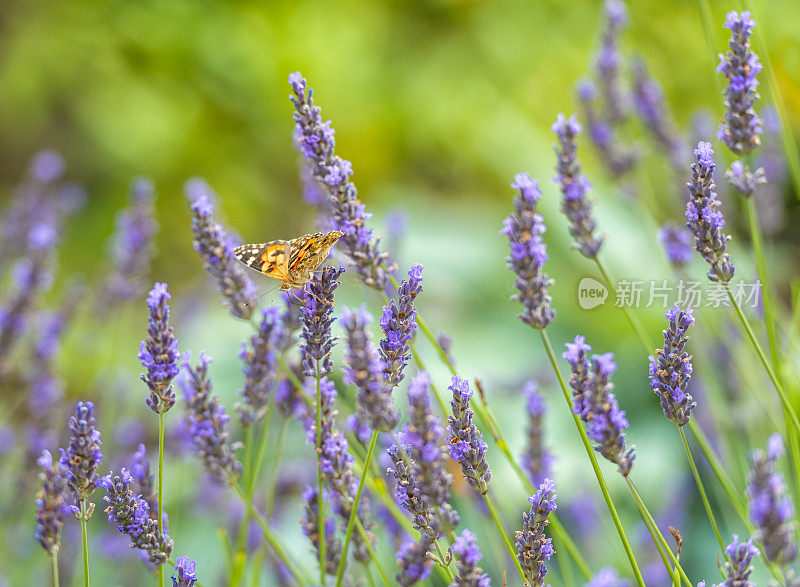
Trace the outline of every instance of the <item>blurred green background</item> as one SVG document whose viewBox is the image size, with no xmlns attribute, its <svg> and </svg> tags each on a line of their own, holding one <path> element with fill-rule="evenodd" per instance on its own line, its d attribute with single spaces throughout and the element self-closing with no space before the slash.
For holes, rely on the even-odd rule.
<svg viewBox="0 0 800 587">
<path fill-rule="evenodd" d="M 236 354 L 248 328 L 229 319 L 192 248 L 184 181 L 202 175 L 221 197 L 216 217 L 248 242 L 292 237 L 314 229 L 314 211 L 301 201 L 287 74 L 301 70 L 336 132 L 338 154 L 354 163 L 354 179 L 378 234 L 386 233 L 386 217 L 397 210 L 410 217 L 398 256 L 403 272 L 415 261 L 425 265 L 425 291 L 419 307 L 434 329 L 453 335 L 456 363 L 485 382 L 512 442 L 522 447 L 524 430 L 519 391 L 524 378 L 539 374 L 552 411 L 546 434 L 557 455 L 556 474 L 564 500 L 579 495 L 592 479 L 536 337 L 516 320 L 517 306 L 508 302 L 514 278 L 505 267 L 506 241 L 497 231 L 511 208 L 513 174 L 524 170 L 541 179 L 556 316 L 551 335 L 559 353 L 563 342 L 582 332 L 597 352 L 616 351 L 620 369 L 615 379 L 619 398 L 631 421 L 630 439 L 641 451 L 634 470 L 652 504 L 662 503 L 687 476 L 676 431 L 664 419 L 647 385 L 647 359 L 620 313 L 609 304 L 589 312 L 577 307 L 576 283 L 597 271 L 573 250 L 558 203 L 550 127 L 558 112 L 576 112 L 575 83 L 589 72 L 601 30 L 601 2 L 331 1 L 212 2 L 198 1 L 34 2 L 9 0 L 0 4 L 0 190 L 6 198 L 36 151 L 56 148 L 65 158 L 68 176 L 84 184 L 89 199 L 59 252 L 61 286 L 72 277 L 101 273 L 116 211 L 124 205 L 132 176 L 152 177 L 158 192 L 158 249 L 150 279 L 169 282 L 181 348 L 206 349 L 217 359 L 212 372 L 218 392 L 231 411 L 242 379 Z M 620 43 L 627 55 L 640 54 L 662 86 L 676 122 L 686 130 L 699 109 L 717 119 L 723 108 L 697 2 L 630 4 L 630 26 Z M 156 420 L 144 409 L 136 352 L 147 322 L 144 303 L 135 301 L 111 323 L 88 323 L 69 339 L 62 362 L 70 398 L 113 398 L 117 388 L 126 390 L 117 408 L 154 429 Z M 605 173 L 587 139 L 579 152 L 593 187 L 600 230 L 609 236 L 601 256 L 618 279 L 668 278 L 668 268 L 653 234 L 658 224 Z M 755 7 L 795 136 L 800 126 L 800 5 L 794 0 L 770 0 Z M 173 517 L 177 552 L 197 558 L 202 575 L 213 578 L 223 565 L 214 531 L 219 521 L 199 508 Z M 684 531 L 693 550 L 687 567 L 693 577 L 709 577 L 715 567 L 711 535 L 698 504 L 694 502 Z M 666 161 L 635 127 L 632 134 L 645 158 L 643 175 L 653 200 L 674 201 L 676 189 Z M 788 226 L 769 247 L 776 276 L 797 276 L 797 199 L 787 191 Z M 97 557 L 97 584 L 136 585 L 144 574 L 135 560 L 123 569 Z M 13 584 L 46 571 L 46 557 L 31 540 L 19 551 L 28 568 L 0 567 Z M 190 459 L 175 459 L 176 483 L 167 499 L 177 503 L 186 486 L 197 482 L 198 466 Z M 611 533 L 588 554 L 594 563 L 626 570 Z M 715 50 L 725 50 L 724 14 L 742 5 L 712 1 Z M 487 525 L 479 537 L 488 571 L 499 581 L 498 555 Z M 375 312 L 379 301 L 347 278 L 341 304 L 368 302 Z M 512 527 L 526 502 L 515 484 L 502 510 Z M 745 239 L 731 244 L 739 274 L 754 276 Z M 663 308 L 639 311 L 654 340 L 663 326 Z M 299 553 L 306 549 L 293 511 L 284 524 Z M 447 381 L 429 348 L 424 347 L 441 388 Z M 621 502 L 627 502 L 622 485 L 608 466 L 608 476 Z M 736 227 L 736 201 L 725 201 L 726 213 Z M 511 477 L 494 451 L 498 480 Z M 717 367 L 712 361 L 696 369 L 714 379 Z M 671 203 L 661 208 L 680 221 L 682 212 Z M 705 271 L 697 261 L 688 274 L 702 280 Z M 298 437 L 292 456 L 309 457 Z M 34 522 L 16 529 L 21 545 Z M 635 526 L 635 511 L 624 506 L 626 521 Z M 697 314 L 719 317 L 721 310 L 702 309 Z M 761 95 L 770 99 L 764 75 Z M 261 292 L 274 285 L 262 279 Z M 752 439 L 763 445 L 766 432 Z"/>
</svg>

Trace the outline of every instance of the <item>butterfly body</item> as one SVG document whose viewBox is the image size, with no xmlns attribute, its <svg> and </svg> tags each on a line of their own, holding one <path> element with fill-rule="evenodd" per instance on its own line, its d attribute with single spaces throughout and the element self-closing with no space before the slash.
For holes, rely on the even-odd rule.
<svg viewBox="0 0 800 587">
<path fill-rule="evenodd" d="M 280 291 L 289 291 L 302 288 L 312 278 L 314 270 L 326 259 L 332 247 L 344 233 L 340 231 L 332 231 L 325 233 L 317 233 L 303 236 L 290 240 L 278 240 L 265 243 L 240 245 L 234 249 L 234 257 L 252 269 L 281 281 Z"/>
</svg>

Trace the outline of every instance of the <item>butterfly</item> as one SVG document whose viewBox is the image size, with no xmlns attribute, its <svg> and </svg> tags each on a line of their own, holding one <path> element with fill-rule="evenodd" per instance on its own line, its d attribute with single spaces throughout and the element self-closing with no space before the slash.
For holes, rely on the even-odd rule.
<svg viewBox="0 0 800 587">
<path fill-rule="evenodd" d="M 343 236 L 343 232 L 335 231 L 306 235 L 290 240 L 279 240 L 257 244 L 245 244 L 234 248 L 234 257 L 252 269 L 281 281 L 280 291 L 300 290 L 312 278 L 314 270 L 325 260 L 334 244 Z"/>
</svg>

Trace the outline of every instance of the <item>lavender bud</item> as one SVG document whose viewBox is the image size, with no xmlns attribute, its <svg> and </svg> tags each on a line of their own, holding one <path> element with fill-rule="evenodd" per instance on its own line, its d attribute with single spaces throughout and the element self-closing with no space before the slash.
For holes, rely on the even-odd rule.
<svg viewBox="0 0 800 587">
<path fill-rule="evenodd" d="M 546 406 L 542 397 L 538 392 L 538 387 L 535 380 L 530 380 L 525 384 L 524 391 L 527 401 L 528 422 L 527 433 L 528 441 L 526 451 L 522 457 L 522 467 L 535 487 L 540 485 L 550 474 L 553 457 L 543 446 L 543 420 L 547 410 Z"/>
<path fill-rule="evenodd" d="M 786 486 L 781 473 L 775 470 L 776 461 L 783 453 L 783 443 L 780 434 L 776 433 L 769 437 L 766 453 L 758 448 L 749 453 L 750 468 L 746 493 L 748 498 L 750 518 L 756 528 L 755 538 L 763 547 L 763 553 L 767 560 L 780 566 L 786 566 L 797 557 L 798 548 L 794 538 L 794 511 L 790 497 L 786 493 Z"/>
<path fill-rule="evenodd" d="M 417 314 L 414 302 L 416 298 L 422 291 L 422 277 L 423 265 L 413 264 L 408 274 L 408 280 L 403 280 L 397 291 L 398 295 L 397 302 L 393 299 L 384 306 L 380 324 L 385 336 L 380 342 L 380 354 L 385 364 L 384 370 L 385 378 L 393 387 L 399 384 L 404 378 L 403 372 L 410 358 L 410 342 L 416 329 L 416 318 Z"/>
<path fill-rule="evenodd" d="M 477 537 L 468 529 L 464 529 L 460 536 L 456 538 L 451 547 L 451 551 L 455 557 L 456 561 L 456 568 L 458 573 L 449 587 L 489 587 L 491 584 L 491 580 L 487 574 L 477 564 L 482 557 L 482 555 L 477 545 Z"/>
<path fill-rule="evenodd" d="M 302 355 L 303 374 L 309 377 L 324 377 L 332 371 L 332 362 L 329 357 L 336 339 L 331 335 L 331 326 L 334 320 L 331 316 L 334 304 L 334 293 L 339 284 L 339 279 L 344 270 L 343 268 L 335 269 L 326 266 L 320 274 L 315 274 L 314 278 L 310 281 L 305 292 L 305 304 L 301 309 L 303 345 L 301 345 Z"/>
<path fill-rule="evenodd" d="M 108 515 L 108 520 L 116 525 L 118 531 L 130 537 L 132 547 L 142 550 L 146 553 L 150 562 L 156 565 L 161 565 L 169 559 L 173 546 L 173 540 L 166 534 L 162 534 L 156 521 L 150 516 L 149 507 L 146 501 L 134 495 L 132 491 L 128 486 L 134 481 L 128 469 L 122 468 L 119 475 L 115 476 L 112 473 L 101 479 L 101 484 L 106 490 L 107 494 L 103 499 L 109 504 L 105 511 Z"/>
<path fill-rule="evenodd" d="M 668 261 L 676 268 L 680 268 L 686 265 L 691 261 L 692 255 L 692 234 L 683 227 L 673 224 L 667 224 L 662 226 L 659 232 L 659 239 L 665 251 Z"/>
<path fill-rule="evenodd" d="M 206 270 L 216 281 L 218 291 L 221 293 L 233 316 L 244 319 L 249 319 L 252 313 L 252 306 L 248 305 L 255 295 L 255 286 L 247 275 L 245 269 L 233 256 L 234 243 L 229 239 L 221 225 L 217 224 L 212 218 L 213 206 L 211 202 L 213 195 L 208 185 L 202 179 L 193 179 L 186 183 L 185 191 L 191 202 L 192 218 L 193 246 L 203 259 Z"/>
<path fill-rule="evenodd" d="M 36 462 L 43 470 L 39 475 L 42 485 L 36 497 L 36 505 L 37 505 L 35 538 L 49 555 L 53 555 L 58 551 L 60 543 L 60 534 L 64 518 L 70 510 L 65 503 L 67 487 L 67 471 L 59 461 L 54 461 L 50 452 L 45 450 Z"/>
<path fill-rule="evenodd" d="M 172 381 L 179 372 L 178 362 L 180 355 L 177 349 L 178 341 L 174 336 L 174 330 L 169 324 L 170 307 L 166 303 L 171 297 L 167 290 L 167 284 L 156 282 L 147 299 L 150 315 L 148 326 L 148 337 L 140 343 L 138 357 L 148 372 L 140 377 L 148 386 L 150 395 L 145 401 L 154 413 L 165 413 L 175 404 L 175 394 L 172 388 Z"/>
<path fill-rule="evenodd" d="M 511 188 L 519 190 L 519 195 L 514 200 L 515 211 L 504 220 L 503 227 L 500 232 L 508 237 L 511 253 L 506 259 L 508 268 L 518 274 L 514 284 L 519 291 L 510 298 L 520 301 L 525 309 L 519 317 L 523 322 L 537 329 L 544 329 L 552 322 L 555 312 L 550 306 L 551 298 L 546 291 L 553 282 L 543 270 L 548 257 L 542 235 L 546 230 L 543 217 L 536 213 L 536 205 L 541 196 L 538 181 L 533 179 L 525 172 L 515 175 L 515 182 L 511 184 Z"/>
<path fill-rule="evenodd" d="M 133 456 L 133 464 L 130 471 L 134 480 L 140 490 L 140 497 L 144 499 L 148 504 L 151 514 L 157 518 L 158 508 L 158 498 L 154 482 L 154 476 L 151 470 L 151 462 L 147 455 L 145 445 L 140 443 L 137 450 Z"/>
<path fill-rule="evenodd" d="M 101 449 L 100 432 L 95 428 L 94 403 L 90 402 L 78 402 L 75 407 L 74 415 L 70 417 L 69 422 L 70 438 L 68 451 L 61 450 L 61 456 L 60 461 L 66 470 L 68 486 L 74 497 L 76 502 L 89 499 L 98 484 L 99 477 L 97 471 L 102 462 L 103 456 Z"/>
<path fill-rule="evenodd" d="M 298 148 L 310 165 L 313 176 L 327 191 L 331 207 L 331 229 L 343 232 L 342 248 L 355 264 L 358 273 L 365 284 L 380 291 L 384 290 L 388 282 L 388 273 L 395 268 L 389 265 L 388 255 L 380 251 L 378 238 L 374 238 L 366 224 L 371 215 L 365 211 L 365 206 L 358 200 L 356 187 L 350 179 L 352 172 L 352 164 L 335 154 L 334 131 L 328 122 L 322 122 L 319 107 L 314 104 L 313 93 L 300 73 L 291 73 L 288 79 L 294 93 L 290 98 L 297 111 L 292 115 L 295 122 L 295 138 Z"/>
<path fill-rule="evenodd" d="M 692 374 L 692 357 L 684 350 L 689 337 L 686 333 L 694 321 L 691 308 L 684 311 L 677 306 L 667 311 L 666 316 L 670 323 L 668 329 L 662 331 L 664 336 L 664 347 L 656 350 L 654 355 L 650 355 L 650 386 L 660 398 L 661 407 L 666 417 L 679 426 L 683 426 L 689 422 L 692 409 L 697 406 L 692 397 L 686 390 Z"/>
<path fill-rule="evenodd" d="M 545 564 L 555 552 L 551 539 L 545 537 L 545 528 L 549 524 L 548 515 L 557 509 L 555 487 L 554 481 L 548 478 L 539 487 L 535 494 L 527 499 L 532 505 L 529 512 L 524 512 L 522 516 L 523 522 L 522 530 L 515 532 L 516 541 L 517 557 L 522 567 L 526 580 L 534 587 L 541 587 L 547 570 Z"/>
<path fill-rule="evenodd" d="M 590 361 L 586 355 L 591 349 L 583 336 L 576 336 L 573 343 L 566 343 L 567 350 L 561 356 L 570 363 L 572 372 L 569 383 L 573 390 L 573 410 L 587 425 L 588 436 L 597 443 L 594 448 L 608 460 L 618 465 L 619 472 L 625 477 L 630 473 L 636 454 L 634 446 L 626 450 L 626 440 L 624 432 L 629 426 L 624 409 L 620 411 L 610 378 L 616 369 L 612 353 L 593 355 Z"/>
<path fill-rule="evenodd" d="M 304 503 L 304 514 L 300 521 L 304 535 L 310 540 L 316 553 L 316 560 L 319 560 L 319 541 L 320 535 L 318 525 L 319 518 L 318 514 L 319 496 L 317 489 L 307 485 L 302 494 L 302 499 Z M 335 536 L 335 523 L 333 518 L 326 517 L 324 521 L 325 531 L 326 559 L 326 573 L 330 575 L 336 575 L 341 556 L 342 546 L 341 541 Z"/>
<path fill-rule="evenodd" d="M 488 485 L 491 479 L 491 473 L 486 458 L 487 445 L 483 440 L 483 436 L 472 421 L 473 411 L 469 404 L 471 398 L 473 394 L 468 382 L 456 376 L 448 388 L 454 394 L 451 403 L 452 415 L 448 417 L 448 445 L 450 457 L 461 466 L 462 473 L 470 486 L 484 495 L 488 490 Z"/>
<path fill-rule="evenodd" d="M 280 315 L 280 311 L 274 307 L 262 309 L 262 318 L 258 332 L 251 337 L 249 349 L 244 343 L 239 356 L 243 362 L 242 370 L 245 376 L 245 384 L 241 394 L 243 402 L 238 406 L 241 420 L 243 425 L 251 425 L 263 419 L 266 413 L 277 372 L 277 352 L 276 347 L 281 344 L 286 335 Z"/>
<path fill-rule="evenodd" d="M 432 513 L 431 506 L 426 497 L 421 492 L 417 484 L 418 469 L 416 463 L 412 460 L 407 460 L 404 456 L 405 447 L 402 449 L 393 444 L 387 451 L 393 466 L 386 471 L 395 481 L 394 499 L 410 514 L 413 527 L 434 541 L 438 536 L 438 532 L 432 527 L 431 520 Z"/>
<path fill-rule="evenodd" d="M 713 178 L 714 165 L 713 154 L 710 143 L 700 141 L 694 152 L 697 158 L 697 163 L 692 163 L 690 179 L 687 185 L 689 192 L 689 199 L 685 215 L 688 220 L 686 225 L 693 234 L 695 248 L 712 267 L 706 276 L 712 281 L 728 283 L 734 274 L 734 267 L 726 250 L 726 243 L 731 238 L 720 231 L 725 224 L 722 214 L 717 208 L 721 205 L 716 198 L 715 186 Z"/>
<path fill-rule="evenodd" d="M 400 413 L 395 409 L 391 394 L 392 388 L 384 378 L 384 363 L 368 336 L 365 327 L 373 319 L 363 305 L 357 312 L 344 308 L 342 318 L 347 337 L 347 343 L 345 375 L 345 383 L 354 385 L 359 388 L 357 403 L 367 416 L 372 429 L 381 432 L 390 432 L 398 424 Z"/>
<path fill-rule="evenodd" d="M 730 169 L 725 174 L 728 181 L 737 191 L 746 197 L 750 197 L 756 192 L 758 185 L 767 183 L 764 168 L 759 168 L 752 172 L 745 164 L 740 161 L 734 161 L 731 165 Z"/>
<path fill-rule="evenodd" d="M 173 587 L 193 587 L 195 584 L 197 579 L 195 570 L 196 568 L 196 562 L 189 559 L 188 555 L 177 558 L 175 566 L 176 575 L 172 575 Z"/>
<path fill-rule="evenodd" d="M 556 122 L 552 126 L 552 130 L 558 136 L 559 144 L 555 149 L 557 157 L 557 174 L 553 181 L 559 185 L 563 196 L 561 210 L 571 223 L 569 231 L 575 241 L 574 247 L 589 259 L 595 259 L 604 240 L 603 236 L 594 236 L 596 222 L 592 216 L 592 205 L 585 195 L 591 186 L 581 171 L 580 163 L 577 158 L 576 136 L 583 130 L 573 114 L 567 120 L 563 114 L 558 114 Z"/>
<path fill-rule="evenodd" d="M 761 123 L 753 107 L 759 96 L 757 91 L 758 83 L 756 76 L 762 69 L 757 55 L 750 50 L 750 37 L 756 24 L 749 11 L 744 11 L 739 14 L 730 11 L 726 16 L 725 28 L 731 29 L 731 37 L 727 54 L 719 55 L 721 62 L 717 68 L 717 72 L 723 73 L 728 83 L 724 93 L 725 112 L 723 121 L 718 130 L 717 137 L 720 141 L 724 141 L 733 152 L 739 155 L 747 154 L 760 144 Z"/>
<path fill-rule="evenodd" d="M 242 471 L 242 465 L 235 458 L 235 450 L 239 447 L 239 443 L 230 443 L 230 433 L 225 427 L 230 418 L 216 396 L 211 396 L 212 386 L 207 370 L 208 364 L 213 360 L 201 351 L 199 365 L 193 368 L 190 364 L 191 354 L 187 351 L 184 355 L 184 368 L 189 376 L 182 382 L 187 405 L 187 414 L 186 418 L 195 448 L 201 457 L 207 470 L 215 480 L 221 483 L 235 483 Z"/>
<path fill-rule="evenodd" d="M 426 555 L 432 547 L 432 541 L 425 536 L 421 536 L 419 542 L 408 541 L 402 544 L 395 557 L 400 570 L 395 575 L 395 579 L 401 587 L 408 587 L 413 585 L 428 578 L 431 572 L 433 561 Z"/>
<path fill-rule="evenodd" d="M 760 554 L 759 549 L 754 546 L 752 537 L 745 542 L 739 542 L 739 537 L 733 533 L 733 541 L 725 548 L 725 552 L 730 560 L 724 563 L 724 568 L 727 580 L 718 587 L 755 587 L 755 583 L 748 580 L 753 569 L 751 565 L 752 558 Z"/>
</svg>

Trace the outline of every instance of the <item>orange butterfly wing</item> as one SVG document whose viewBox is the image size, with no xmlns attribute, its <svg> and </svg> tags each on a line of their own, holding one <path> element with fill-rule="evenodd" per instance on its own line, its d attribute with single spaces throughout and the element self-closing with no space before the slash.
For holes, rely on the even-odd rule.
<svg viewBox="0 0 800 587">
<path fill-rule="evenodd" d="M 284 282 L 289 278 L 289 255 L 290 243 L 282 240 L 258 244 L 247 244 L 239 246 L 234 249 L 234 257 L 249 267 L 264 274 Z"/>
</svg>

